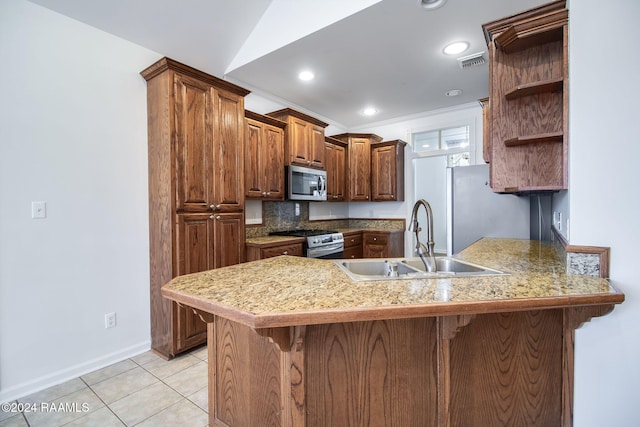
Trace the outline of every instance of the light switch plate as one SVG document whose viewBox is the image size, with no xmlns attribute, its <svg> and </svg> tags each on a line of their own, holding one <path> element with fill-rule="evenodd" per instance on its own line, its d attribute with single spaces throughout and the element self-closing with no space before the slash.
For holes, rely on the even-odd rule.
<svg viewBox="0 0 640 427">
<path fill-rule="evenodd" d="M 42 201 L 32 201 L 32 218 L 35 219 L 41 219 L 46 218 L 46 202 Z"/>
</svg>

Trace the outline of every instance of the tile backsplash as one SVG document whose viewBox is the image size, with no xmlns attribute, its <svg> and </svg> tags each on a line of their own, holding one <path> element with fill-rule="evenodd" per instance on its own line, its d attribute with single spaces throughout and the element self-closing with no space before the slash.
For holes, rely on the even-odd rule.
<svg viewBox="0 0 640 427">
<path fill-rule="evenodd" d="M 262 218 L 263 220 L 261 225 L 248 225 L 246 228 L 246 237 L 251 238 L 265 236 L 273 231 L 295 229 L 293 228 L 308 229 L 337 229 L 356 228 L 369 229 L 373 228 L 378 229 L 405 229 L 405 219 L 351 219 L 309 220 L 309 202 L 284 201 L 272 202 L 266 201 L 262 203 Z"/>
</svg>

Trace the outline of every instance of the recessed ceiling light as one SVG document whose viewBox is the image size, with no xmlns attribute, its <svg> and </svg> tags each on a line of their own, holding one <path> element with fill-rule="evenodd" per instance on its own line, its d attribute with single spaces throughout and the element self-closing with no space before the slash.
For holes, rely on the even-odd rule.
<svg viewBox="0 0 640 427">
<path fill-rule="evenodd" d="M 448 55 L 454 55 L 459 54 L 465 51 L 469 48 L 469 43 L 464 41 L 459 41 L 450 44 L 444 47 L 443 52 Z"/>
<path fill-rule="evenodd" d="M 298 76 L 300 80 L 307 81 L 313 80 L 315 76 L 314 73 L 308 70 L 303 70 L 305 71 L 301 71 Z"/>
<path fill-rule="evenodd" d="M 418 5 L 423 8 L 429 10 L 437 9 L 438 8 L 442 6 L 446 1 L 447 0 L 418 0 Z"/>
<path fill-rule="evenodd" d="M 450 97 L 454 97 L 459 95 L 462 94 L 462 90 L 458 89 L 453 89 L 446 92 L 445 95 Z"/>
<path fill-rule="evenodd" d="M 362 112 L 364 115 L 369 116 L 375 115 L 378 111 L 376 108 L 370 107 L 366 107 Z"/>
</svg>

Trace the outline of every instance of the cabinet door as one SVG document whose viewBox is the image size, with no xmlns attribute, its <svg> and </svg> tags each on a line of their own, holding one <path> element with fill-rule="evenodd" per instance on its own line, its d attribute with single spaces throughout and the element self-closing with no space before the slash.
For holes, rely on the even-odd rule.
<svg viewBox="0 0 640 427">
<path fill-rule="evenodd" d="M 365 232 L 363 235 L 363 258 L 381 258 L 389 256 L 389 238 L 387 234 L 378 233 L 374 233 Z"/>
<path fill-rule="evenodd" d="M 235 211 L 242 210 L 244 206 L 244 176 L 241 172 L 244 168 L 244 97 L 222 90 L 216 89 L 214 93 L 214 130 L 213 153 L 213 164 L 209 172 L 213 183 L 215 211 Z"/>
<path fill-rule="evenodd" d="M 213 244 L 214 250 L 214 261 L 213 268 L 218 268 L 238 264 L 244 262 L 244 243 L 245 239 L 244 226 L 244 213 L 221 213 L 212 215 L 213 226 L 214 230 L 214 240 Z"/>
<path fill-rule="evenodd" d="M 371 178 L 372 200 L 379 201 L 393 201 L 397 200 L 397 182 L 396 184 L 397 171 L 396 146 L 390 145 L 372 149 L 371 156 Z"/>
<path fill-rule="evenodd" d="M 305 166 L 309 166 L 308 151 L 310 131 L 308 131 L 310 124 L 294 117 L 295 118 L 290 118 L 289 123 L 290 129 L 288 130 L 289 158 L 289 163 Z"/>
<path fill-rule="evenodd" d="M 284 133 L 282 129 L 253 119 L 246 119 L 245 146 L 245 194 L 247 198 L 266 200 L 284 200 Z"/>
<path fill-rule="evenodd" d="M 309 144 L 308 148 L 309 152 L 308 156 L 309 162 L 310 160 L 309 166 L 324 169 L 325 165 L 325 143 L 324 128 L 314 125 L 310 125 L 310 129 Z"/>
<path fill-rule="evenodd" d="M 184 214 L 178 215 L 178 224 L 176 236 L 177 275 L 189 274 L 207 270 L 213 268 L 213 230 L 209 213 L 202 214 Z M 173 334 L 175 353 L 181 352 L 187 349 L 206 342 L 206 324 L 191 309 L 173 304 L 175 324 L 175 330 Z"/>
<path fill-rule="evenodd" d="M 354 138 L 350 141 L 349 148 L 349 160 L 350 182 L 349 189 L 350 193 L 349 198 L 352 201 L 370 201 L 370 140 L 365 138 Z"/>
<path fill-rule="evenodd" d="M 334 194 L 336 195 L 335 199 L 339 201 L 344 201 L 346 197 L 346 173 L 347 169 L 346 164 L 346 148 L 341 146 L 336 146 L 334 151 L 335 157 L 335 163 L 336 167 L 334 171 L 335 183 Z"/>
<path fill-rule="evenodd" d="M 325 166 L 327 174 L 327 201 L 344 201 L 345 185 L 345 162 L 346 156 L 344 147 L 328 143 L 325 143 Z"/>
<path fill-rule="evenodd" d="M 181 211 L 187 211 L 196 212 L 209 210 L 209 206 L 212 202 L 212 188 L 208 180 L 208 172 L 211 166 L 211 150 L 213 135 L 212 100 L 213 87 L 194 79 L 176 74 L 174 81 L 175 101 L 175 137 L 174 141 L 175 157 L 175 180 L 177 188 L 176 210 Z"/>
<path fill-rule="evenodd" d="M 264 169 L 262 152 L 264 143 L 263 138 L 263 124 L 247 118 L 246 123 L 245 150 L 245 195 L 249 198 L 262 198 L 264 179 Z"/>
<path fill-rule="evenodd" d="M 263 187 L 266 191 L 265 199 L 274 200 L 284 200 L 284 133 L 282 129 L 267 124 L 264 128 L 263 137 L 262 162 L 264 182 Z"/>
</svg>

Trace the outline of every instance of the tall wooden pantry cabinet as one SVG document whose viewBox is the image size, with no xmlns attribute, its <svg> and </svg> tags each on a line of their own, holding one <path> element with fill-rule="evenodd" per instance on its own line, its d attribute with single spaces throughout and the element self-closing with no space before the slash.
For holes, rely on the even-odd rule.
<svg viewBox="0 0 640 427">
<path fill-rule="evenodd" d="M 160 291 L 162 286 L 176 276 L 239 263 L 244 260 L 244 98 L 249 91 L 168 58 L 163 58 L 140 73 L 147 81 L 148 105 L 148 150 L 150 250 L 151 336 L 153 350 L 166 358 L 171 358 L 184 351 L 206 342 L 206 324 L 191 311 L 161 297 Z"/>
</svg>

